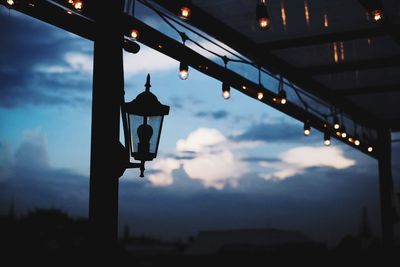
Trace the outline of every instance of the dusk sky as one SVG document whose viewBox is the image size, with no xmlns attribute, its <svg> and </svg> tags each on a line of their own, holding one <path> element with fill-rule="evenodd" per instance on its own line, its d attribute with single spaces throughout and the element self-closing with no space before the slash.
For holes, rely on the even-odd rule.
<svg viewBox="0 0 400 267">
<path fill-rule="evenodd" d="M 121 229 L 128 223 L 133 234 L 143 234 L 169 239 L 185 239 L 201 230 L 269 227 L 304 231 L 311 239 L 336 244 L 346 233 L 356 234 L 360 220 L 362 207 L 367 206 L 371 225 L 375 234 L 380 235 L 378 172 L 377 161 L 335 140 L 329 148 L 323 145 L 323 135 L 315 129 L 309 137 L 304 137 L 302 123 L 234 90 L 231 99 L 225 101 L 221 95 L 221 83 L 192 69 L 186 82 L 178 78 L 178 62 L 141 44 L 141 50 L 137 55 L 124 53 L 126 102 L 130 100 L 143 90 L 147 72 L 152 76 L 152 90 L 163 104 L 171 106 L 170 115 L 165 117 L 158 157 L 146 165 L 145 178 L 139 178 L 139 170 L 127 170 L 120 180 L 119 220 Z M 0 6 L 0 212 L 6 214 L 12 201 L 18 214 L 23 214 L 35 208 L 59 208 L 74 216 L 88 217 L 88 193 L 89 179 L 93 43 L 60 29 Z M 399 169 L 400 147 L 398 142 L 393 147 L 393 167 L 395 190 L 400 188 Z"/>
</svg>

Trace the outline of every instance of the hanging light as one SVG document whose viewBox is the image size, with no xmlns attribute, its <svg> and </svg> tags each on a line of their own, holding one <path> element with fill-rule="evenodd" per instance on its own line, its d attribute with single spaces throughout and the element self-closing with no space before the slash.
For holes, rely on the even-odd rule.
<svg viewBox="0 0 400 267">
<path fill-rule="evenodd" d="M 186 80 L 188 77 L 189 73 L 189 69 L 188 64 L 187 64 L 183 62 L 180 63 L 179 72 L 179 76 L 181 80 Z"/>
<path fill-rule="evenodd" d="M 357 147 L 358 146 L 360 145 L 360 141 L 358 136 L 359 135 L 355 134 L 354 139 L 354 143 Z"/>
<path fill-rule="evenodd" d="M 330 146 L 331 142 L 329 131 L 329 129 L 327 128 L 325 128 L 324 135 L 324 145 L 326 146 Z"/>
<path fill-rule="evenodd" d="M 139 32 L 138 30 L 134 28 L 134 30 L 133 28 L 130 32 L 130 36 L 133 40 L 137 40 L 137 39 L 139 36 Z"/>
<path fill-rule="evenodd" d="M 73 1 L 73 5 L 74 7 L 77 11 L 81 11 L 83 8 L 83 1 L 77 0 L 75 1 Z"/>
<path fill-rule="evenodd" d="M 282 89 L 278 94 L 278 100 L 281 102 L 279 103 L 283 105 L 287 103 L 287 97 L 286 92 Z"/>
<path fill-rule="evenodd" d="M 264 30 L 268 29 L 270 26 L 270 18 L 267 9 L 266 5 L 265 0 L 258 0 L 258 2 L 256 8 L 256 18 L 259 29 Z"/>
<path fill-rule="evenodd" d="M 304 134 L 305 136 L 309 136 L 311 132 L 311 127 L 309 119 L 308 121 L 307 119 L 304 123 Z"/>
<path fill-rule="evenodd" d="M 179 17 L 184 20 L 186 20 L 190 18 L 192 12 L 191 9 L 191 1 L 187 0 L 185 1 L 181 1 L 183 2 L 180 6 L 178 12 Z"/>
<path fill-rule="evenodd" d="M 347 128 L 343 125 L 341 129 L 342 130 L 341 135 L 342 138 L 346 138 L 347 136 L 346 129 Z"/>
<path fill-rule="evenodd" d="M 335 116 L 333 122 L 333 126 L 335 130 L 338 130 L 340 128 L 340 124 L 339 119 L 337 116 Z"/>
<path fill-rule="evenodd" d="M 381 21 L 383 17 L 383 13 L 382 10 L 378 9 L 376 10 L 371 11 L 370 16 L 371 14 L 372 19 L 376 22 L 377 22 Z"/>
<path fill-rule="evenodd" d="M 230 87 L 228 83 L 224 81 L 222 84 L 222 94 L 223 98 L 227 100 L 228 99 L 229 99 L 231 95 L 230 91 Z"/>
</svg>

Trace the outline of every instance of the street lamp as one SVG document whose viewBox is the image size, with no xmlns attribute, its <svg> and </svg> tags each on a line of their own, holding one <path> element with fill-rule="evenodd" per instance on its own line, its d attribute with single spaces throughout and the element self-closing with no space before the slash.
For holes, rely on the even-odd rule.
<svg viewBox="0 0 400 267">
<path fill-rule="evenodd" d="M 164 116 L 169 114 L 169 106 L 161 104 L 153 93 L 150 92 L 150 74 L 148 74 L 145 86 L 145 91 L 141 93 L 133 100 L 127 103 L 123 103 L 122 111 L 123 115 L 123 122 L 125 138 L 125 148 L 128 153 L 128 160 L 130 156 L 141 163 L 132 163 L 128 161 L 126 168 L 140 168 L 141 172 L 140 177 L 144 177 L 144 165 L 145 161 L 150 161 L 156 158 L 159 144 L 163 121 Z"/>
</svg>

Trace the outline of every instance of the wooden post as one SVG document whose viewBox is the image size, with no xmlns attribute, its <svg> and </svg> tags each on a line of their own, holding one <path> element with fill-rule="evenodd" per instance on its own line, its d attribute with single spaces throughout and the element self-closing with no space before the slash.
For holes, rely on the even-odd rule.
<svg viewBox="0 0 400 267">
<path fill-rule="evenodd" d="M 378 146 L 379 178 L 380 200 L 381 210 L 382 238 L 383 246 L 387 248 L 391 248 L 394 244 L 394 213 L 392 200 L 393 192 L 393 185 L 391 165 L 391 133 L 389 129 L 378 129 Z"/>
<path fill-rule="evenodd" d="M 124 80 L 123 73 L 122 42 L 123 38 L 120 21 L 123 10 L 123 0 L 103 0 L 101 1 L 93 1 L 94 6 L 95 26 L 94 55 L 93 84 L 92 113 L 91 152 L 89 206 L 89 216 L 92 233 L 91 237 L 97 251 L 102 250 L 109 250 L 115 248 L 118 236 L 118 173 L 116 169 L 120 164 L 118 160 L 118 152 L 120 121 L 120 105 L 123 93 Z"/>
</svg>

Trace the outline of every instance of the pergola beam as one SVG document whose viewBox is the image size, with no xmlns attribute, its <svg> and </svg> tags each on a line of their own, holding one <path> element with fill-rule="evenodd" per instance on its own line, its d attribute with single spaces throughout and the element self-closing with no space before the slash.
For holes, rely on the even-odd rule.
<svg viewBox="0 0 400 267">
<path fill-rule="evenodd" d="M 259 48 L 267 51 L 274 50 L 293 48 L 305 46 L 318 45 L 336 42 L 341 41 L 345 41 L 370 38 L 383 36 L 389 34 L 388 30 L 380 27 L 373 27 L 371 28 L 367 28 L 355 30 L 339 32 L 327 33 L 317 35 L 302 37 L 262 43 L 258 45 Z"/>
<path fill-rule="evenodd" d="M 392 67 L 400 65 L 400 55 L 395 56 L 380 58 L 370 59 L 345 62 L 334 64 L 322 65 L 314 66 L 299 68 L 299 70 L 308 73 L 312 75 L 318 75 L 329 74 L 361 70 Z"/>
<path fill-rule="evenodd" d="M 392 92 L 400 92 L 400 84 L 396 84 L 392 85 L 381 85 L 377 86 L 361 87 L 347 88 L 345 89 L 335 90 L 335 93 L 339 94 L 343 96 L 365 95 L 370 94 L 376 94 Z"/>
</svg>

